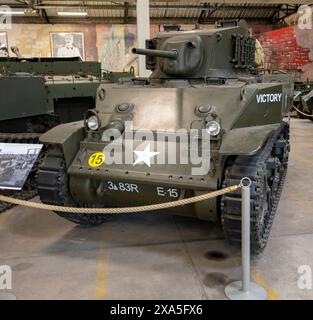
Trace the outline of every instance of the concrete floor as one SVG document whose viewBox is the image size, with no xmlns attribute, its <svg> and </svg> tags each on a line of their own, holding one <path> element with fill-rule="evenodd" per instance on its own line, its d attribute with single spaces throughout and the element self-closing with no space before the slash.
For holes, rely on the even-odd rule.
<svg viewBox="0 0 313 320">
<path fill-rule="evenodd" d="M 81 228 L 54 215 L 40 210 L 33 210 L 21 207 L 16 207 L 0 216 L 0 265 L 11 265 L 13 276 L 13 289 L 8 291 L 0 290 L 0 294 L 11 293 L 20 299 L 225 299 L 224 288 L 227 283 L 240 277 L 240 252 L 227 244 L 219 227 L 214 225 L 193 219 L 152 214 L 117 216 L 102 226 L 90 229 Z M 298 288 L 298 266 L 307 265 L 313 269 L 313 192 L 312 188 L 313 174 L 313 121 L 292 119 L 291 128 L 291 138 L 292 150 L 287 180 L 267 248 L 262 255 L 252 260 L 252 275 L 254 280 L 266 288 L 270 299 L 313 299 L 313 290 L 302 290 Z"/>
</svg>

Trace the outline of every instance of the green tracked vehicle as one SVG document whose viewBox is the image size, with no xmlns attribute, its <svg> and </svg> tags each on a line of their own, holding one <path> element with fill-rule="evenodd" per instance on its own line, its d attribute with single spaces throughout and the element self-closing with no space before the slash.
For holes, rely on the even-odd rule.
<svg viewBox="0 0 313 320">
<path fill-rule="evenodd" d="M 17 57 L 0 57 L 0 103 L 1 107 L 0 122 L 0 143 L 37 143 L 41 134 L 59 124 L 83 119 L 85 111 L 95 106 L 96 91 L 101 79 L 101 64 L 97 62 L 84 62 L 79 58 L 23 58 L 17 48 L 11 48 Z M 34 167 L 22 191 L 18 192 L 6 190 L 0 192 L 6 195 L 15 196 L 22 199 L 29 199 L 37 194 L 35 179 L 36 168 Z M 0 213 L 6 210 L 12 206 L 4 203 L 0 203 Z"/>
<path fill-rule="evenodd" d="M 254 67 L 255 51 L 255 39 L 250 36 L 247 28 L 238 26 L 205 31 L 171 32 L 161 33 L 147 42 L 146 49 L 133 49 L 133 53 L 146 55 L 147 69 L 152 71 L 151 77 L 134 79 L 131 84 L 101 84 L 98 89 L 96 109 L 86 112 L 84 121 L 60 125 L 41 136 L 40 142 L 52 146 L 38 169 L 38 188 L 41 201 L 47 204 L 83 207 L 124 207 L 172 201 L 205 193 L 239 183 L 242 177 L 246 176 L 252 179 L 251 202 L 251 245 L 253 252 L 260 252 L 266 245 L 279 200 L 287 170 L 289 149 L 289 124 L 282 119 L 292 106 L 291 91 L 287 84 L 277 80 L 265 79 L 256 74 Z M 221 223 L 228 241 L 239 244 L 241 237 L 241 196 L 239 191 L 222 197 L 168 210 L 163 213 L 178 214 Z M 100 214 L 76 214 L 63 212 L 59 215 L 81 225 L 96 225 L 105 221 L 108 216 Z M 169 162 L 169 155 L 173 153 L 179 155 L 180 142 L 176 134 L 187 132 L 186 162 Z M 193 171 L 197 165 L 190 161 L 195 150 L 202 155 L 202 162 L 208 164 L 205 170 Z M 126 144 L 131 140 L 134 152 L 128 152 Z M 159 133 L 167 135 L 161 142 Z M 123 161 L 110 161 L 112 157 Z M 158 143 L 165 148 L 158 149 Z"/>
<path fill-rule="evenodd" d="M 1 108 L 0 121 L 0 143 L 37 143 L 40 135 L 59 124 L 78 120 L 82 120 L 86 111 L 95 107 L 96 94 L 99 84 L 115 81 L 129 81 L 134 75 L 134 69 L 127 72 L 102 72 L 100 63 L 93 61 L 84 62 L 79 58 L 26 58 L 21 55 L 16 47 L 10 48 L 17 57 L 0 57 L 0 104 Z M 36 169 L 35 166 L 22 192 L 0 191 L 8 195 L 13 195 L 25 199 L 33 197 L 37 192 L 34 177 Z M 0 213 L 11 207 L 5 203 L 0 203 Z"/>
<path fill-rule="evenodd" d="M 102 72 L 100 63 L 93 61 L 84 62 L 79 58 L 24 58 L 18 53 L 18 57 L 0 58 L 0 103 L 1 107 L 0 124 L 0 142 L 19 141 L 19 140 L 31 142 L 37 140 L 40 134 L 61 123 L 66 123 L 83 119 L 85 111 L 95 107 L 96 93 L 99 83 L 129 81 L 134 75 L 133 69 L 128 72 Z M 17 48 L 13 48 L 15 53 Z"/>
<path fill-rule="evenodd" d="M 0 138 L 1 142 L 9 142 L 9 140 L 17 142 L 20 140 L 32 142 L 37 139 L 38 141 L 39 134 L 48 130 L 57 124 L 79 120 L 83 119 L 84 112 L 94 106 L 97 87 L 100 83 L 101 73 L 101 65 L 97 62 L 84 62 L 77 58 L 28 58 L 16 57 L 14 58 L 0 58 L 0 102 L 1 106 L 0 125 Z"/>
</svg>

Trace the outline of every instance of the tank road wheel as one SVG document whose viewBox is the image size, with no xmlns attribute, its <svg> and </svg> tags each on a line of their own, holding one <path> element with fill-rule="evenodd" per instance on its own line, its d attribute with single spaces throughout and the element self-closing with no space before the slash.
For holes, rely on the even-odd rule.
<svg viewBox="0 0 313 320">
<path fill-rule="evenodd" d="M 269 138 L 266 144 L 259 153 L 253 156 L 238 156 L 233 162 L 228 164 L 225 171 L 223 185 L 228 186 L 240 183 L 240 179 L 245 176 L 249 177 L 252 181 L 251 192 L 251 253 L 256 254 L 261 253 L 265 247 L 267 243 L 275 214 L 278 204 L 287 170 L 289 150 L 289 126 L 285 123 L 283 123 L 280 130 Z M 221 218 L 225 235 L 228 240 L 234 244 L 241 244 L 241 194 L 240 190 L 235 193 L 224 195 L 221 200 Z"/>
<path fill-rule="evenodd" d="M 48 150 L 44 158 L 39 166 L 37 182 L 38 184 L 38 193 L 42 202 L 46 204 L 65 206 L 82 207 L 89 207 L 85 204 L 77 204 L 72 198 L 69 191 L 68 182 L 68 178 L 65 161 L 62 150 L 59 148 L 54 148 L 49 150 Z M 111 216 L 104 214 L 81 214 L 61 212 L 55 212 L 60 216 L 70 221 L 83 226 L 96 226 L 106 221 Z"/>
</svg>

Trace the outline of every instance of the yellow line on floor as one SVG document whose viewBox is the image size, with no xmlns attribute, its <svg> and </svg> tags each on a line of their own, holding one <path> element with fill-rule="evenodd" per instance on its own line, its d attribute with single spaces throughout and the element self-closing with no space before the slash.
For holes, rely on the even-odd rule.
<svg viewBox="0 0 313 320">
<path fill-rule="evenodd" d="M 268 300 L 280 300 L 280 298 L 278 294 L 272 286 L 265 280 L 261 274 L 260 270 L 256 269 L 257 268 L 252 268 L 251 273 L 252 273 L 252 277 L 255 282 L 261 286 L 267 291 L 268 295 Z"/>
<path fill-rule="evenodd" d="M 104 228 L 101 230 L 101 234 L 99 238 L 99 242 L 101 242 L 102 246 L 100 250 L 99 250 L 97 263 L 96 270 L 96 281 L 94 293 L 94 299 L 97 300 L 102 300 L 107 299 L 108 283 L 107 284 L 108 274 L 108 252 L 106 246 L 110 237 L 110 230 L 105 224 L 99 228 Z"/>
<path fill-rule="evenodd" d="M 287 197 L 294 201 L 299 203 L 302 207 L 310 209 L 313 209 L 313 205 L 312 201 L 309 201 L 304 198 L 293 192 L 289 192 Z"/>
<path fill-rule="evenodd" d="M 107 255 L 104 249 L 101 249 L 99 253 L 98 262 L 97 261 L 96 280 L 96 285 L 94 293 L 94 299 L 98 300 L 102 300 L 106 299 L 107 295 L 107 274 L 108 270 Z"/>
</svg>

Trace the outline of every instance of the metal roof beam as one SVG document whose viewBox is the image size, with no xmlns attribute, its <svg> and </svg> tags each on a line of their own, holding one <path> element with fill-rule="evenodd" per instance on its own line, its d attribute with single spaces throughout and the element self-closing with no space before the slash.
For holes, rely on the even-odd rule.
<svg viewBox="0 0 313 320">
<path fill-rule="evenodd" d="M 71 24 L 82 23 L 86 24 L 95 23 L 121 24 L 125 23 L 123 17 L 90 17 L 86 20 L 79 18 L 66 18 L 66 19 L 58 17 L 50 17 L 49 19 L 51 24 Z M 172 24 L 197 24 L 197 17 L 192 18 L 182 17 L 170 17 L 162 18 L 156 17 L 150 19 L 151 24 L 165 24 L 170 22 Z M 14 23 L 42 23 L 41 19 L 37 17 L 14 17 Z M 247 22 L 256 22 L 261 23 L 270 21 L 270 18 L 258 18 L 254 17 L 252 18 L 246 17 Z M 133 17 L 128 17 L 128 24 L 135 24 L 137 19 Z M 215 18 L 206 19 L 205 23 L 210 24 L 214 24 L 217 19 Z M 228 19 L 226 16 L 224 19 Z"/>
<path fill-rule="evenodd" d="M 224 5 L 222 4 L 216 4 L 216 3 L 211 5 L 207 3 L 206 2 L 203 6 L 203 10 L 202 10 L 200 15 L 198 19 L 198 23 L 203 23 L 215 12 Z"/>
<path fill-rule="evenodd" d="M 130 3 L 126 2 L 124 4 L 124 24 L 127 24 L 128 23 L 129 13 L 129 4 Z"/>
<path fill-rule="evenodd" d="M 215 8 L 223 7 L 223 9 L 228 10 L 240 10 L 244 9 L 249 10 L 255 10 L 259 9 L 264 10 L 273 10 L 279 6 L 264 5 L 266 6 L 246 5 L 230 5 L 214 3 L 210 4 L 211 3 L 206 3 L 203 5 L 157 5 L 151 4 L 149 9 L 167 9 L 171 10 L 188 9 L 210 12 L 212 11 L 212 6 L 215 12 Z M 95 9 L 104 10 L 120 10 L 125 8 L 125 5 L 93 5 L 87 4 L 83 6 L 79 5 L 68 4 L 52 5 L 48 5 L 43 3 L 43 4 L 34 5 L 34 8 L 39 9 L 46 9 L 69 8 L 81 8 L 90 9 L 97 10 Z M 28 8 L 27 4 L 4 4 L 9 5 L 13 8 Z M 126 1 L 128 10 L 136 10 L 136 6 L 130 4 Z"/>
<path fill-rule="evenodd" d="M 40 17 L 41 17 L 43 21 L 49 24 L 50 23 L 49 18 L 45 9 L 40 9 L 42 10 L 38 10 L 38 13 Z"/>
<path fill-rule="evenodd" d="M 259 0 L 247 0 L 243 3 L 250 4 L 258 4 L 262 3 L 271 4 L 282 4 L 282 0 L 265 0 L 262 2 Z M 213 3 L 234 4 L 242 4 L 243 0 L 210 0 L 205 2 L 209 3 Z M 311 4 L 313 0 L 286 0 L 285 3 L 292 4 Z M 163 2 L 166 3 L 177 3 L 178 5 L 182 2 L 179 0 L 150 0 L 151 5 L 152 4 L 156 2 L 159 3 Z M 64 0 L 45 0 L 42 2 L 47 3 L 65 3 L 68 1 Z M 115 3 L 123 5 L 125 1 L 123 0 L 114 0 L 114 4 Z M 199 4 L 199 0 L 190 0 L 187 2 L 192 3 Z M 127 1 L 131 4 L 136 4 L 136 0 L 129 0 Z M 87 1 L 91 3 L 93 2 L 97 2 L 98 3 L 102 1 L 98 0 L 89 0 Z M 81 1 L 79 0 L 73 0 L 76 2 L 78 6 L 81 6 Z"/>
<path fill-rule="evenodd" d="M 270 5 L 274 1 L 264 0 L 265 4 L 261 6 L 259 2 L 250 1 L 251 3 L 243 5 L 242 2 L 238 4 L 232 5 L 224 1 L 222 4 L 219 0 L 213 1 L 206 1 L 203 5 L 190 0 L 190 4 L 182 4 L 178 1 L 173 0 L 168 2 L 160 1 L 156 4 L 151 0 L 150 9 L 155 10 L 161 10 L 165 9 L 169 12 L 167 16 L 155 18 L 151 18 L 151 22 L 162 21 L 158 23 L 165 23 L 177 21 L 176 23 L 208 23 L 217 20 L 213 18 L 215 13 L 222 13 L 221 19 L 226 19 L 233 18 L 238 19 L 242 17 L 247 20 L 251 19 L 268 21 L 272 23 L 277 22 L 287 16 L 297 12 L 299 5 L 291 4 L 284 4 Z M 67 8 L 76 9 L 81 8 L 97 10 L 124 10 L 124 17 L 118 18 L 104 16 L 99 18 L 104 22 L 109 20 L 114 21 L 118 19 L 119 23 L 134 23 L 134 18 L 130 14 L 131 10 L 136 11 L 136 6 L 132 0 L 124 1 L 115 0 L 112 4 L 103 4 L 98 0 L 96 2 L 92 0 L 84 1 L 78 1 L 74 4 L 70 4 L 64 0 L 44 0 L 40 1 L 34 0 L 29 0 L 25 1 L 18 1 L 14 4 L 6 3 L 13 8 L 19 8 L 32 9 L 36 11 L 41 20 L 47 23 L 59 23 L 54 21 L 59 21 L 58 18 L 62 19 L 62 23 L 67 23 L 72 19 L 66 18 L 66 19 L 55 16 L 48 17 L 46 10 L 50 9 Z M 200 16 L 189 18 L 182 16 L 171 17 L 174 9 L 176 11 L 180 9 L 200 10 Z M 88 19 L 74 18 L 75 23 L 88 23 L 92 21 L 97 21 L 97 17 L 88 16 Z M 30 22 L 35 19 L 34 15 L 21 17 L 14 17 L 15 22 L 24 19 Z M 255 18 L 255 13 L 259 8 L 265 15 Z M 235 10 L 240 12 L 236 18 L 227 13 Z M 230 0 L 232 4 L 236 3 L 236 1 Z M 250 12 L 252 16 L 249 18 Z"/>
</svg>

